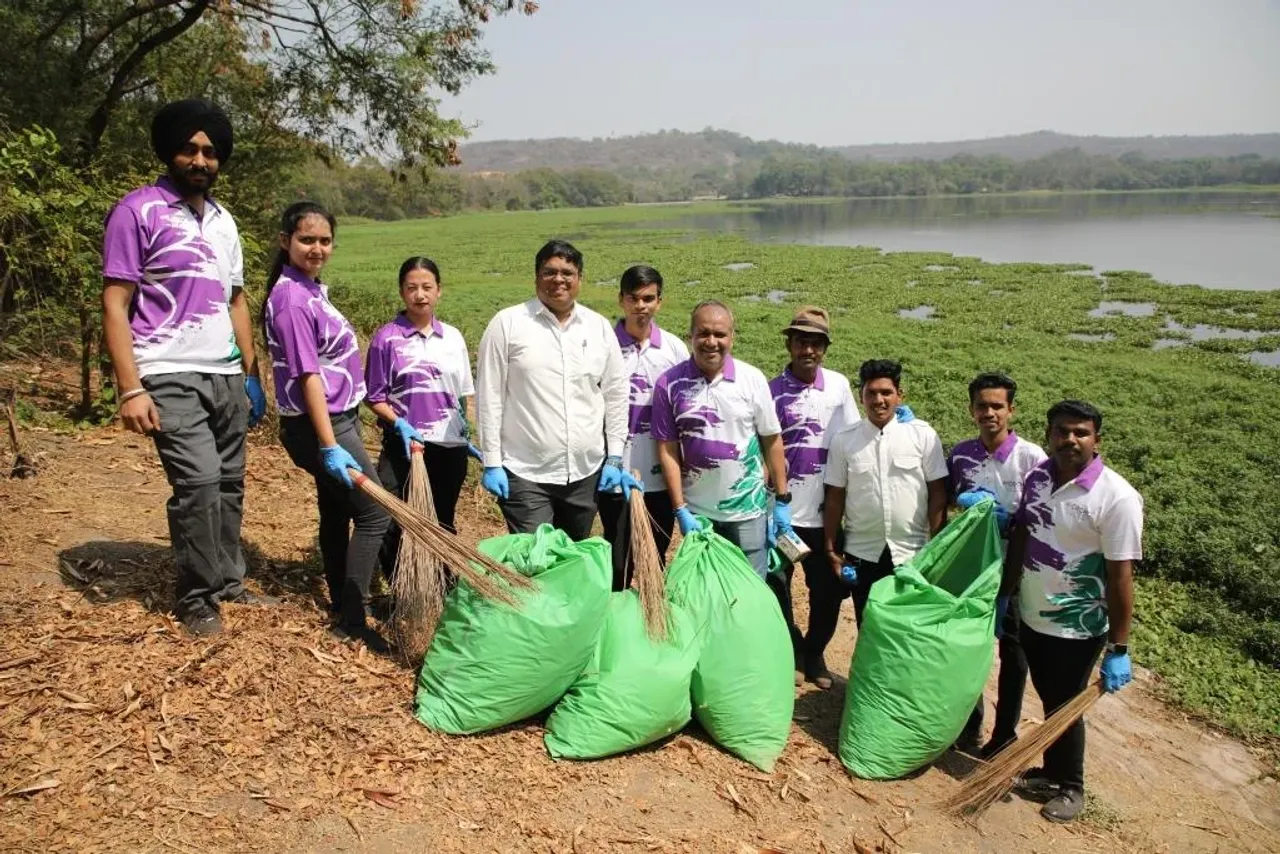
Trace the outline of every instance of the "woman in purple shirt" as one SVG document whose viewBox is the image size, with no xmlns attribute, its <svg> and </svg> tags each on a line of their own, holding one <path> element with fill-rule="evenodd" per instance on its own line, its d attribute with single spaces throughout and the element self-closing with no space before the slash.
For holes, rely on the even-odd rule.
<svg viewBox="0 0 1280 854">
<path fill-rule="evenodd" d="M 437 520 L 448 530 L 455 531 L 455 508 L 466 476 L 469 453 L 479 459 L 479 451 L 470 445 L 470 428 L 466 416 L 465 399 L 475 393 L 468 349 L 460 331 L 438 319 L 435 309 L 441 294 L 442 278 L 438 267 L 432 259 L 416 255 L 403 262 L 399 274 L 399 291 L 405 307 L 393 320 L 377 330 L 368 347 L 365 378 L 368 390 L 365 401 L 378 417 L 383 429 L 383 441 L 378 463 L 378 474 L 385 488 L 400 494 L 407 484 L 410 453 L 423 452 Z M 392 523 L 384 543 L 382 566 L 387 570 L 393 567 L 400 540 L 399 527 Z"/>
<path fill-rule="evenodd" d="M 315 202 L 297 202 L 285 210 L 282 218 L 278 249 L 269 272 L 263 318 L 281 424 L 281 440 L 294 463 L 314 477 L 319 508 L 319 542 L 338 636 L 362 640 L 372 651 L 387 652 L 386 642 L 365 622 L 370 585 L 389 518 L 366 494 L 354 488 L 347 469 L 355 469 L 378 481 L 363 444 L 358 408 L 366 393 L 359 348 L 354 328 L 328 299 L 326 286 L 317 279 L 332 252 L 336 219 Z"/>
</svg>

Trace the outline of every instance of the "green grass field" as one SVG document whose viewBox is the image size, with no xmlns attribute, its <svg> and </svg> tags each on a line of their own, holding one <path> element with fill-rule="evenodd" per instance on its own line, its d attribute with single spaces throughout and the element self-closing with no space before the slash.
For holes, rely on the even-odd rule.
<svg viewBox="0 0 1280 854">
<path fill-rule="evenodd" d="M 1041 439 L 1045 408 L 1064 396 L 1089 399 L 1105 412 L 1103 453 L 1145 496 L 1147 520 L 1134 649 L 1136 661 L 1161 673 L 1168 698 L 1243 737 L 1280 738 L 1280 418 L 1280 370 L 1248 363 L 1240 354 L 1280 349 L 1280 332 L 1252 341 L 1217 339 L 1152 350 L 1155 339 L 1187 339 L 1187 333 L 1164 329 L 1165 322 L 1280 331 L 1280 293 L 1224 291 L 1160 285 L 1138 271 L 1094 273 L 1081 265 L 995 264 L 938 253 L 880 253 L 877 249 L 754 244 L 734 236 L 644 228 L 644 223 L 727 206 L 719 204 L 483 215 L 342 227 L 328 275 L 336 301 L 366 336 L 398 309 L 396 269 L 408 254 L 428 254 L 440 264 L 445 280 L 439 315 L 460 328 L 473 350 L 494 311 L 532 295 L 533 254 L 547 237 L 567 237 L 586 254 L 581 301 L 611 316 L 615 314 L 617 276 L 632 263 L 651 263 L 667 278 L 662 325 L 682 332 L 697 300 L 714 297 L 730 302 L 739 318 L 735 354 L 772 375 L 786 362 L 780 329 L 798 304 L 815 302 L 832 310 L 834 326 L 828 365 L 851 375 L 867 357 L 897 358 L 905 364 L 904 391 L 916 414 L 935 425 L 948 446 L 972 434 L 966 402 L 966 384 L 979 370 L 1004 369 L 1019 381 L 1017 424 L 1025 436 Z M 1102 299 L 1154 304 L 1151 317 L 1088 316 Z M 897 312 L 926 305 L 936 310 L 928 322 L 902 318 Z M 1099 343 L 1071 339 L 1071 333 L 1109 336 Z M 724 266 L 745 261 L 755 266 L 735 271 Z"/>
</svg>

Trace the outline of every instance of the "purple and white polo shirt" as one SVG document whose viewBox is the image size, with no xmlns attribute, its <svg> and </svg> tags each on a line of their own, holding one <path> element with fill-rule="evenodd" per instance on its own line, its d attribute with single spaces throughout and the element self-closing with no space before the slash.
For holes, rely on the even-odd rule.
<svg viewBox="0 0 1280 854">
<path fill-rule="evenodd" d="M 824 473 L 832 438 L 861 419 L 847 378 L 840 373 L 819 367 L 813 383 L 804 383 L 786 369 L 769 383 L 781 429 L 788 469 L 788 485 L 793 497 L 791 505 L 792 522 L 796 527 L 819 528 L 823 527 Z"/>
<path fill-rule="evenodd" d="M 663 331 L 653 322 L 648 342 L 641 343 L 626 331 L 624 322 L 619 321 L 614 329 L 621 349 L 624 371 L 629 377 L 628 435 L 623 454 L 624 470 L 637 470 L 644 483 L 646 492 L 666 491 L 657 457 L 656 445 L 651 434 L 653 389 L 658 378 L 669 369 L 689 359 L 690 355 L 687 347 L 678 337 Z"/>
<path fill-rule="evenodd" d="M 1109 631 L 1105 560 L 1140 560 L 1142 556 L 1143 499 L 1123 477 L 1105 465 L 1097 455 L 1075 479 L 1054 489 L 1054 462 L 1048 459 L 1028 473 L 1015 520 L 1029 529 L 1020 587 L 1021 620 L 1038 633 L 1064 638 L 1085 639 L 1099 636 Z"/>
<path fill-rule="evenodd" d="M 106 222 L 103 250 L 103 279 L 136 284 L 129 315 L 135 359 L 140 377 L 179 372 L 234 374 L 241 372 L 241 353 L 235 342 L 228 306 L 234 289 L 243 288 L 243 259 L 237 227 L 231 215 L 209 197 L 200 219 L 178 193 L 166 175 L 156 182 L 127 194 L 112 210 Z"/>
<path fill-rule="evenodd" d="M 1021 504 L 1023 484 L 1028 473 L 1048 457 L 1040 446 L 1021 438 L 1011 430 L 1007 437 L 994 452 L 989 452 L 979 437 L 958 443 L 949 454 L 947 464 L 954 494 L 958 494 L 983 487 L 993 493 L 1001 506 L 1012 514 Z"/>
<path fill-rule="evenodd" d="M 457 329 L 433 317 L 430 327 L 418 330 L 403 312 L 391 322 L 378 329 L 371 340 L 367 353 L 365 377 L 368 391 L 366 400 L 371 403 L 386 402 L 397 415 L 404 418 L 431 443 L 446 446 L 462 446 L 469 442 L 470 428 L 466 419 L 464 398 L 475 394 L 468 352 L 464 339 Z"/>
<path fill-rule="evenodd" d="M 291 265 L 286 265 L 271 292 L 266 307 L 266 337 L 270 355 L 278 409 L 282 416 L 303 415 L 306 411 L 301 377 L 306 374 L 317 374 L 323 382 L 328 411 L 333 415 L 357 407 L 366 394 L 359 347 L 354 328 L 329 301 L 326 286 L 311 279 Z"/>
<path fill-rule="evenodd" d="M 654 385 L 651 431 L 655 441 L 679 441 L 682 460 L 682 485 L 686 502 L 695 513 L 716 521 L 741 521 L 759 517 L 767 511 L 769 497 L 765 485 L 765 468 L 759 437 L 779 434 L 781 430 L 766 379 L 759 369 L 728 357 L 721 373 L 708 382 L 692 358 L 666 371 Z"/>
</svg>

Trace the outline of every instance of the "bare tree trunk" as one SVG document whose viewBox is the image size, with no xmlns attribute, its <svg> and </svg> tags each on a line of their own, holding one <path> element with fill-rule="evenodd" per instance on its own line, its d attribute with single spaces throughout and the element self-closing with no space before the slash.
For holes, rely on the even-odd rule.
<svg viewBox="0 0 1280 854">
<path fill-rule="evenodd" d="M 91 411 L 93 402 L 91 369 L 93 360 L 93 346 L 94 342 L 93 315 L 82 301 L 79 308 L 80 354 L 80 397 L 79 410 L 82 417 L 88 416 Z"/>
</svg>

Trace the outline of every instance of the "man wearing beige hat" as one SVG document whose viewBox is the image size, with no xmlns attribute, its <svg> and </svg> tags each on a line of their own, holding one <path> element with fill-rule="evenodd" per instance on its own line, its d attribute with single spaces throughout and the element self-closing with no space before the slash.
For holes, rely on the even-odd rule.
<svg viewBox="0 0 1280 854">
<path fill-rule="evenodd" d="M 823 546 L 823 525 L 824 473 L 830 444 L 835 435 L 861 418 L 847 377 L 822 365 L 831 340 L 829 313 L 821 307 L 801 306 L 783 333 L 790 358 L 788 366 L 769 383 L 781 429 L 792 499 L 792 522 L 794 531 L 812 551 L 802 564 L 810 600 L 808 631 L 803 637 L 793 622 L 790 591 L 791 567 L 784 580 L 771 574 L 769 582 L 779 600 L 791 630 L 797 672 L 825 690 L 833 684 L 824 662 L 824 650 L 835 632 L 840 606 L 849 591 L 830 570 Z"/>
</svg>

